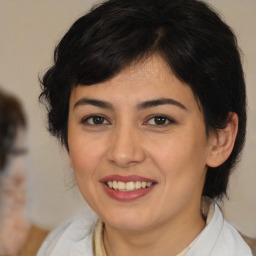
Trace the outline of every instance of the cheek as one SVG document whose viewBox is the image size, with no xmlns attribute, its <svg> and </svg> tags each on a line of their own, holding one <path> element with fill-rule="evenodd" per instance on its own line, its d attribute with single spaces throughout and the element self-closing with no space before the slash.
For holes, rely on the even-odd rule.
<svg viewBox="0 0 256 256">
<path fill-rule="evenodd" d="M 91 145 L 88 141 L 83 140 L 70 140 L 69 149 L 70 149 L 69 154 L 70 165 L 74 171 L 74 175 L 79 189 L 84 198 L 91 207 L 94 208 L 93 197 L 94 199 L 96 185 L 97 181 L 97 173 L 96 171 L 98 167 L 99 161 L 99 148 Z"/>
<path fill-rule="evenodd" d="M 163 198 L 163 205 L 167 204 L 175 208 L 175 204 L 180 210 L 180 207 L 185 207 L 192 198 L 199 198 L 201 195 L 205 179 L 205 175 L 206 171 L 205 166 L 205 158 L 202 145 L 200 150 L 195 147 L 200 146 L 192 140 L 188 141 L 187 139 L 177 138 L 178 139 L 173 140 L 173 143 L 166 143 L 164 147 L 160 151 L 160 148 L 153 153 L 155 157 L 154 160 L 154 164 L 161 173 L 161 182 L 165 186 L 161 186 Z"/>
<path fill-rule="evenodd" d="M 163 142 L 154 143 L 155 147 L 151 147 L 150 155 L 156 165 L 162 171 L 164 175 L 173 176 L 173 178 L 181 177 L 183 174 L 188 177 L 188 179 L 203 172 L 204 168 L 206 164 L 206 155 L 207 149 L 206 144 L 204 139 L 199 139 L 192 136 L 181 136 L 177 135 L 170 138 L 166 138 Z"/>
<path fill-rule="evenodd" d="M 87 139 L 80 136 L 76 137 L 80 139 L 77 139 L 70 137 L 69 144 L 69 159 L 71 168 L 73 169 L 76 175 L 85 176 L 92 175 L 97 168 L 97 167 L 100 163 L 105 150 L 103 146 L 104 144 L 96 141 Z"/>
<path fill-rule="evenodd" d="M 86 176 L 90 174 L 89 173 L 93 171 L 95 163 L 95 155 L 90 152 L 92 151 L 84 149 L 86 148 L 81 148 L 81 150 L 73 150 L 71 146 L 69 155 L 70 163 L 71 168 L 73 169 L 76 175 Z"/>
</svg>

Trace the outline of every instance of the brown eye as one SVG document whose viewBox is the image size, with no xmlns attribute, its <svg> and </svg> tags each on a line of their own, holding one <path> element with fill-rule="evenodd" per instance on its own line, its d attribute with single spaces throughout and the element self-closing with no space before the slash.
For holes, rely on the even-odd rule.
<svg viewBox="0 0 256 256">
<path fill-rule="evenodd" d="M 154 120 L 155 124 L 158 125 L 162 125 L 166 124 L 167 118 L 163 117 L 155 117 Z"/>
<path fill-rule="evenodd" d="M 98 115 L 92 115 L 94 116 L 90 116 L 83 120 L 82 121 L 83 124 L 94 125 L 103 125 L 108 124 L 110 123 L 106 120 L 107 119 L 103 117 Z"/>
<path fill-rule="evenodd" d="M 94 124 L 99 124 L 97 125 L 102 124 L 103 124 L 105 119 L 103 117 L 99 116 L 96 116 L 92 118 L 93 125 Z"/>
<path fill-rule="evenodd" d="M 154 116 L 147 121 L 147 122 L 149 125 L 160 126 L 165 126 L 175 123 L 172 119 L 165 116 Z"/>
</svg>

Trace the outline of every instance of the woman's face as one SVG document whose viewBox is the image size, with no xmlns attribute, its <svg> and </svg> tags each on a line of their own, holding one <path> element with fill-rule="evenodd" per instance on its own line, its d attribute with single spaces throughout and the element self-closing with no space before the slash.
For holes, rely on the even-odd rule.
<svg viewBox="0 0 256 256">
<path fill-rule="evenodd" d="M 105 223 L 113 228 L 125 230 L 144 230 L 169 223 L 170 225 L 182 220 L 191 219 L 196 215 L 200 214 L 200 200 L 205 178 L 207 161 L 210 150 L 210 139 L 206 137 L 204 119 L 190 87 L 179 81 L 173 74 L 165 62 L 159 56 L 153 56 L 144 62 L 140 62 L 127 68 L 108 81 L 90 86 L 79 86 L 73 89 L 71 93 L 68 126 L 68 140 L 70 164 L 74 171 L 78 186 L 84 198 Z"/>
</svg>

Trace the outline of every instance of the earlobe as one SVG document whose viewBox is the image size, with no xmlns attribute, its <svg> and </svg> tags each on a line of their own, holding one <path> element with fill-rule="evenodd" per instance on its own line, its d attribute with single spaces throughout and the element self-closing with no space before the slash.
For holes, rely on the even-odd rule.
<svg viewBox="0 0 256 256">
<path fill-rule="evenodd" d="M 229 115 L 229 122 L 227 126 L 223 129 L 217 130 L 218 131 L 212 133 L 211 135 L 210 144 L 210 150 L 207 159 L 207 165 L 210 167 L 216 167 L 220 165 L 226 161 L 230 155 L 233 149 L 238 129 L 238 117 L 236 113 L 230 112 Z"/>
</svg>

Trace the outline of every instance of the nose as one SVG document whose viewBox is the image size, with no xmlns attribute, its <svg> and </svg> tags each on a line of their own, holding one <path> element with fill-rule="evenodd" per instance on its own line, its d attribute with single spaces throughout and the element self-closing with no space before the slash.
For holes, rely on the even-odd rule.
<svg viewBox="0 0 256 256">
<path fill-rule="evenodd" d="M 145 152 L 142 146 L 140 133 L 137 129 L 127 125 L 123 125 L 123 126 L 115 129 L 112 132 L 110 143 L 107 156 L 108 156 L 108 160 L 122 168 L 126 168 L 140 163 L 144 161 L 145 157 Z"/>
</svg>

